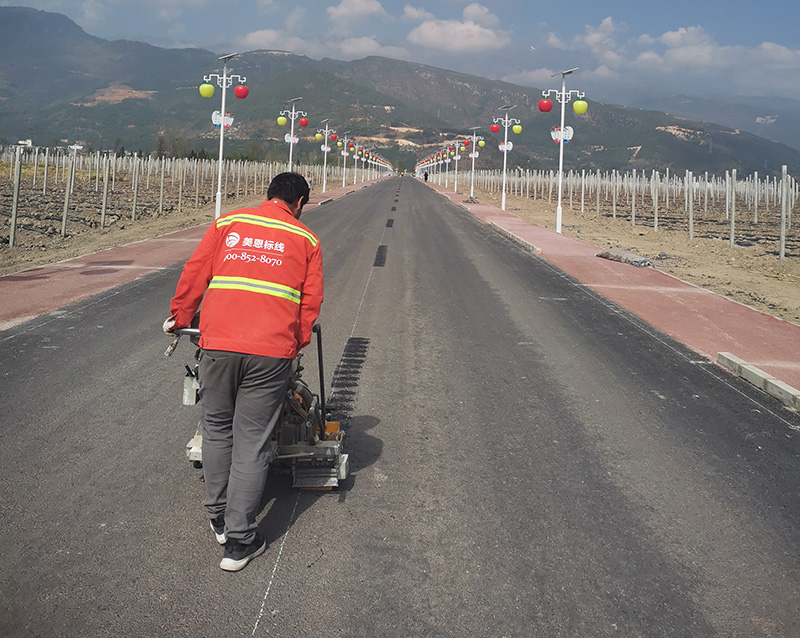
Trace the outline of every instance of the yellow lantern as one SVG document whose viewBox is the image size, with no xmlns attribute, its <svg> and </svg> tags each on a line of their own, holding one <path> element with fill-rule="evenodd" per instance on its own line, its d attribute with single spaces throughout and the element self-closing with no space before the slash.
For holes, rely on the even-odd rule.
<svg viewBox="0 0 800 638">
<path fill-rule="evenodd" d="M 482 148 L 485 146 L 485 141 L 483 140 L 481 140 L 478 142 L 478 146 Z"/>
<path fill-rule="evenodd" d="M 320 133 L 316 133 L 315 137 L 318 141 L 322 139 L 323 135 Z"/>
<path fill-rule="evenodd" d="M 287 122 L 287 121 L 286 117 L 282 116 L 281 116 L 277 118 L 277 123 L 281 126 L 285 126 Z"/>
<path fill-rule="evenodd" d="M 513 132 L 516 134 L 520 134 L 522 130 L 522 126 L 518 124 L 512 127 Z"/>
<path fill-rule="evenodd" d="M 199 86 L 199 91 L 201 96 L 205 98 L 209 98 L 213 96 L 214 92 L 214 86 L 209 83 L 205 83 Z"/>
<path fill-rule="evenodd" d="M 576 114 L 585 114 L 588 108 L 588 103 L 581 98 L 573 103 L 573 109 Z"/>
</svg>

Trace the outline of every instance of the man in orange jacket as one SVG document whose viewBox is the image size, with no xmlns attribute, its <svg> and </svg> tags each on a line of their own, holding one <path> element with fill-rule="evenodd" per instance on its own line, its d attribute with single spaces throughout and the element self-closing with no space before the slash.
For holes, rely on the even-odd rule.
<svg viewBox="0 0 800 638">
<path fill-rule="evenodd" d="M 164 323 L 165 332 L 190 325 L 202 300 L 199 375 L 203 430 L 203 465 L 206 493 L 205 504 L 217 541 L 225 546 L 220 567 L 227 571 L 238 571 L 266 550 L 266 541 L 257 530 L 256 519 L 268 471 L 267 453 L 270 435 L 281 413 L 293 359 L 311 341 L 312 326 L 318 318 L 323 297 L 323 274 L 319 240 L 309 229 L 298 221 L 311 189 L 299 173 L 281 173 L 269 185 L 266 201 L 257 207 L 240 209 L 219 217 L 207 231 L 191 258 L 186 262 L 170 307 L 171 315 Z"/>
</svg>

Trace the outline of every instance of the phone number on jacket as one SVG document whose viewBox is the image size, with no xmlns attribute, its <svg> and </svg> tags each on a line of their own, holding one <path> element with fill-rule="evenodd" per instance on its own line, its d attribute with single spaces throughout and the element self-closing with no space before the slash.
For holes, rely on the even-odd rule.
<svg viewBox="0 0 800 638">
<path fill-rule="evenodd" d="M 282 260 L 277 258 L 271 257 L 267 255 L 258 255 L 246 252 L 241 252 L 239 253 L 227 253 L 225 256 L 224 261 L 236 260 L 245 262 L 246 263 L 251 263 L 255 262 L 272 266 L 282 266 Z"/>
</svg>

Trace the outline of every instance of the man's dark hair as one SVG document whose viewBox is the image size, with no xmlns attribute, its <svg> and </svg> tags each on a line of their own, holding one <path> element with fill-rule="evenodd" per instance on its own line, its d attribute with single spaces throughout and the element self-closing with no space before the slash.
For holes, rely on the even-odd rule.
<svg viewBox="0 0 800 638">
<path fill-rule="evenodd" d="M 270 183 L 267 194 L 267 198 L 271 200 L 276 199 L 281 200 L 288 204 L 293 205 L 303 196 L 303 206 L 308 202 L 310 188 L 306 180 L 301 174 L 294 172 L 285 172 L 275 176 Z"/>
</svg>

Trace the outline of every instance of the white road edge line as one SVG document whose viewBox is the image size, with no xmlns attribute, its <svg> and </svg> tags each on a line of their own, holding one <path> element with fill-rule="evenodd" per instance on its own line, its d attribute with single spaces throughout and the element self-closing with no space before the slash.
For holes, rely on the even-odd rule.
<svg viewBox="0 0 800 638">
<path fill-rule="evenodd" d="M 269 582 L 267 586 L 257 618 L 251 634 L 251 637 L 255 635 L 260 622 L 263 616 L 269 594 L 275 579 L 277 571 L 288 536 L 295 518 L 296 509 L 302 492 L 298 493 L 288 525 L 283 537 L 279 551 L 275 561 Z"/>
</svg>

